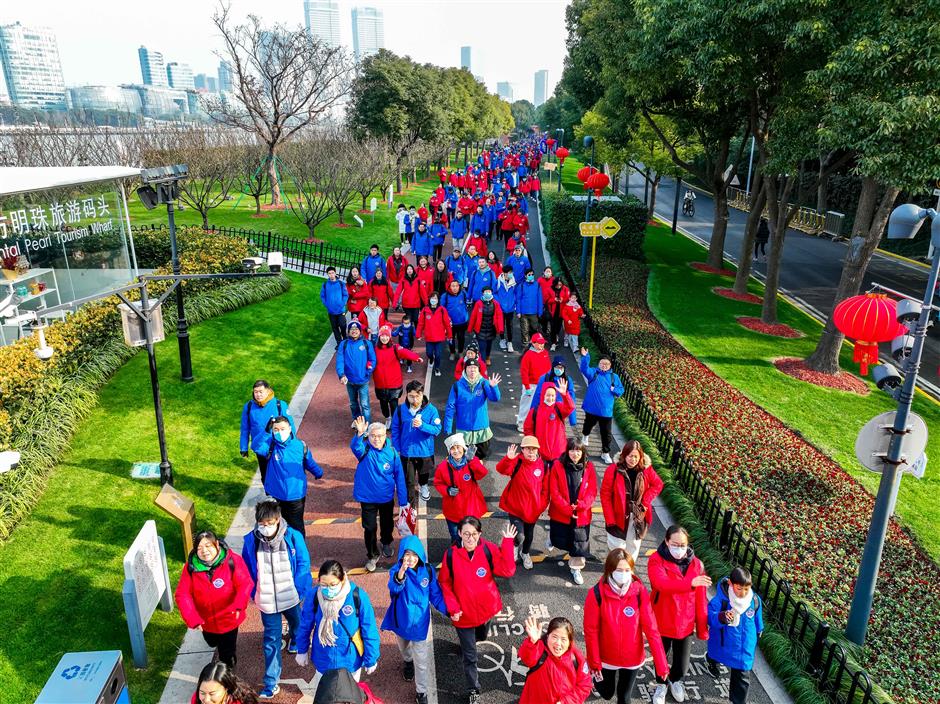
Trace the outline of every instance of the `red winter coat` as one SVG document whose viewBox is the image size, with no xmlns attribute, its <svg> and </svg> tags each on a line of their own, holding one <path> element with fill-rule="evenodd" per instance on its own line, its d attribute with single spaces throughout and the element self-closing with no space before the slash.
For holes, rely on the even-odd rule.
<svg viewBox="0 0 940 704">
<path fill-rule="evenodd" d="M 522 195 L 527 196 L 530 192 L 531 188 L 530 183 L 527 179 L 521 183 L 519 187 L 519 191 Z"/>
<path fill-rule="evenodd" d="M 225 558 L 214 570 L 203 572 L 192 571 L 188 565 L 184 566 L 175 594 L 175 599 L 182 618 L 188 627 L 193 629 L 201 625 L 205 632 L 217 634 L 225 633 L 238 627 L 245 619 L 254 584 L 242 557 L 229 548 Z"/>
<path fill-rule="evenodd" d="M 452 326 L 449 314 L 444 306 L 438 305 L 434 310 L 429 306 L 425 306 L 419 314 L 419 320 L 416 333 L 417 337 L 422 338 L 427 342 L 442 342 L 453 337 Z"/>
<path fill-rule="evenodd" d="M 515 230 L 515 224 L 516 220 L 511 210 L 506 209 L 498 216 L 501 231 L 506 232 L 511 232 Z"/>
<path fill-rule="evenodd" d="M 422 205 L 416 212 L 420 220 L 426 223 L 428 222 L 429 212 L 427 208 Z"/>
<path fill-rule="evenodd" d="M 422 268 L 418 266 L 415 267 L 417 278 L 422 284 L 427 296 L 433 289 L 434 268 L 429 265 L 427 268 Z"/>
<path fill-rule="evenodd" d="M 536 385 L 541 377 L 550 371 L 551 367 L 551 359 L 547 349 L 543 348 L 542 352 L 537 352 L 531 347 L 523 353 L 520 362 L 520 373 L 522 386 L 527 389 Z"/>
<path fill-rule="evenodd" d="M 500 546 L 481 538 L 471 560 L 466 548 L 450 547 L 446 552 L 439 571 L 439 581 L 449 615 L 462 612 L 461 618 L 453 623 L 459 628 L 474 628 L 487 622 L 502 609 L 502 601 L 494 576 L 511 577 L 515 574 L 514 541 L 504 536 Z M 448 565 L 447 552 L 452 553 L 453 575 Z M 489 549 L 493 562 L 492 570 L 483 546 Z"/>
<path fill-rule="evenodd" d="M 592 462 L 586 461 L 576 503 L 576 510 L 572 511 L 565 468 L 561 460 L 556 460 L 550 470 L 550 493 L 549 514 L 550 520 L 568 525 L 574 517 L 577 526 L 582 527 L 590 525 L 592 521 L 592 511 L 593 503 L 597 495 L 596 471 Z"/>
<path fill-rule="evenodd" d="M 347 307 L 350 313 L 357 315 L 368 303 L 368 298 L 371 296 L 369 284 L 363 283 L 363 285 L 353 284 L 347 284 L 347 291 L 349 295 L 347 302 Z"/>
<path fill-rule="evenodd" d="M 459 380 L 463 373 L 465 365 L 464 357 L 460 357 L 456 362 L 454 376 L 455 380 Z M 480 359 L 478 356 L 477 361 L 480 373 L 483 378 L 488 378 L 487 367 L 484 359 Z"/>
<path fill-rule="evenodd" d="M 560 315 L 563 308 L 567 303 L 570 297 L 570 291 L 567 286 L 562 285 L 562 288 L 556 292 L 553 287 L 547 290 L 543 288 L 543 299 L 545 306 L 546 313 L 554 318 L 556 315 Z"/>
<path fill-rule="evenodd" d="M 584 309 L 579 305 L 576 307 L 569 303 L 562 307 L 561 315 L 565 333 L 571 335 L 580 335 L 581 331 L 581 320 L 584 316 Z"/>
<path fill-rule="evenodd" d="M 369 335 L 378 334 L 378 329 L 370 330 L 368 324 L 368 319 L 365 312 L 365 307 L 356 318 L 362 326 L 362 330 L 363 334 L 369 333 Z M 379 315 L 379 327 L 386 325 L 390 325 L 383 311 Z"/>
<path fill-rule="evenodd" d="M 398 284 L 401 279 L 404 275 L 405 268 L 408 263 L 407 259 L 403 256 L 398 260 L 395 259 L 394 255 L 390 255 L 386 261 L 387 279 L 391 284 Z"/>
<path fill-rule="evenodd" d="M 694 578 L 705 573 L 703 563 L 697 557 L 693 557 L 684 576 L 678 565 L 669 557 L 663 557 L 664 553 L 668 555 L 668 548 L 663 544 L 648 560 L 647 572 L 651 588 L 653 609 L 661 635 L 668 638 L 683 639 L 695 632 L 700 640 L 708 640 L 708 596 L 706 586 L 692 587 L 691 583 Z"/>
<path fill-rule="evenodd" d="M 467 196 L 464 196 L 459 199 L 457 204 L 458 210 L 466 216 L 475 213 L 477 204 L 473 199 Z"/>
<path fill-rule="evenodd" d="M 446 183 L 448 179 L 448 174 L 445 168 L 441 168 L 438 172 L 439 179 L 442 184 Z"/>
<path fill-rule="evenodd" d="M 473 307 L 468 322 L 467 333 L 474 334 L 479 332 L 482 324 L 482 313 L 483 301 L 477 300 Z M 496 332 L 500 335 L 504 333 L 504 316 L 499 303 L 493 300 L 494 310 L 493 321 Z"/>
<path fill-rule="evenodd" d="M 501 509 L 527 523 L 535 523 L 548 505 L 549 493 L 549 480 L 545 463 L 540 459 L 529 463 L 521 453 L 514 458 L 504 457 L 497 463 L 496 470 L 501 474 L 512 477 L 503 489 L 499 504 Z"/>
<path fill-rule="evenodd" d="M 395 295 L 395 303 L 405 308 L 420 308 L 427 304 L 428 299 L 427 290 L 423 282 L 417 278 L 410 281 L 403 276 L 398 285 Z M 417 321 L 411 321 L 415 325 Z"/>
<path fill-rule="evenodd" d="M 507 254 L 512 253 L 517 244 L 521 244 L 525 250 L 527 246 L 526 238 L 520 234 L 519 238 L 514 236 L 507 239 L 506 244 L 506 248 Z"/>
<path fill-rule="evenodd" d="M 555 388 L 554 384 L 544 383 L 542 387 L 539 399 L 533 399 L 532 405 L 524 422 L 524 435 L 534 435 L 540 442 L 540 455 L 547 461 L 553 461 L 561 456 L 566 450 L 567 437 L 566 432 L 567 418 L 575 409 L 574 403 L 569 393 L 562 395 L 556 393 L 556 402 L 550 407 L 545 405 L 543 401 L 546 391 L 550 388 Z"/>
<path fill-rule="evenodd" d="M 529 221 L 528 216 L 518 212 L 513 219 L 513 223 L 514 229 L 519 231 L 524 236 L 528 233 L 529 227 Z"/>
<path fill-rule="evenodd" d="M 536 177 L 531 180 L 531 185 L 532 191 L 536 193 L 540 192 L 541 188 L 541 184 L 540 179 Z"/>
<path fill-rule="evenodd" d="M 544 301 L 552 294 L 552 285 L 556 277 L 547 278 L 543 275 L 538 277 L 536 280 L 540 287 L 542 293 L 543 301 Z"/>
<path fill-rule="evenodd" d="M 544 656 L 542 664 L 527 676 L 519 704 L 585 704 L 593 687 L 593 681 L 585 657 L 572 643 L 568 651 L 559 658 L 551 654 L 542 639 L 534 643 L 527 637 L 518 650 L 519 658 L 526 667 L 534 668 Z"/>
<path fill-rule="evenodd" d="M 614 525 L 625 531 L 627 526 L 626 507 L 625 478 L 617 469 L 616 463 L 608 465 L 603 478 L 601 488 L 601 496 L 605 525 Z M 651 465 L 647 465 L 643 470 L 646 487 L 640 501 L 645 509 L 645 519 L 647 524 L 651 526 L 653 517 L 652 502 L 661 492 L 664 486 L 662 481 Z"/>
<path fill-rule="evenodd" d="M 469 515 L 481 518 L 487 510 L 487 504 L 478 482 L 489 472 L 479 459 L 475 457 L 461 468 L 454 468 L 447 458 L 439 464 L 435 470 L 434 485 L 442 497 L 442 511 L 446 519 L 456 523 Z M 456 497 L 449 496 L 447 489 L 455 486 L 460 490 Z"/>
<path fill-rule="evenodd" d="M 372 376 L 376 389 L 397 389 L 402 387 L 403 379 L 399 360 L 404 359 L 413 362 L 419 360 L 419 355 L 394 343 L 386 345 L 379 343 L 374 346 L 376 358 L 376 366 Z"/>
<path fill-rule="evenodd" d="M 645 587 L 635 577 L 623 598 L 615 593 L 606 580 L 588 590 L 585 601 L 583 625 L 589 668 L 600 671 L 602 663 L 615 667 L 637 668 L 644 664 L 646 657 L 643 641 L 644 635 L 653 657 L 656 674 L 664 677 L 669 670 L 659 631 L 651 606 L 651 599 Z M 600 593 L 600 606 L 597 599 L 597 589 Z"/>
<path fill-rule="evenodd" d="M 484 238 L 476 234 L 470 234 L 465 241 L 465 251 L 468 251 L 471 245 L 476 247 L 478 255 L 481 257 L 486 258 L 489 252 L 486 241 Z"/>
</svg>

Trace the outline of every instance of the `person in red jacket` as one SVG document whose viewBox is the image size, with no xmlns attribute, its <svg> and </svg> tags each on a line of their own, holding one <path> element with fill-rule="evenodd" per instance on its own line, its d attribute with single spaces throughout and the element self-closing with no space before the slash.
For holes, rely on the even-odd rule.
<svg viewBox="0 0 940 704">
<path fill-rule="evenodd" d="M 428 299 L 427 292 L 418 278 L 416 268 L 409 263 L 406 267 L 395 294 L 395 306 L 401 306 L 413 324 L 417 324 L 420 310 L 427 304 Z"/>
<path fill-rule="evenodd" d="M 564 284 L 560 277 L 555 277 L 550 288 L 544 295 L 544 309 L 547 320 L 548 338 L 551 350 L 555 351 L 562 328 L 563 322 L 562 312 L 570 297 L 570 291 Z"/>
<path fill-rule="evenodd" d="M 441 167 L 438 172 L 438 176 L 441 184 L 443 185 L 448 182 L 448 173 L 445 168 Z"/>
<path fill-rule="evenodd" d="M 449 456 L 436 467 L 433 485 L 442 497 L 442 512 L 445 518 L 453 545 L 460 545 L 458 526 L 461 519 L 466 516 L 482 517 L 488 507 L 478 482 L 489 472 L 481 460 L 476 457 L 468 458 L 466 441 L 462 433 L 455 433 L 444 440 Z"/>
<path fill-rule="evenodd" d="M 191 704 L 257 704 L 258 700 L 257 696 L 248 683 L 237 676 L 231 667 L 220 660 L 206 665 L 201 672 L 197 681 L 197 687 L 191 699 Z"/>
<path fill-rule="evenodd" d="M 563 326 L 565 337 L 565 342 L 570 348 L 573 354 L 577 355 L 579 351 L 579 338 L 581 331 L 581 320 L 585 315 L 584 310 L 578 302 L 577 294 L 572 291 L 569 296 L 568 302 L 562 308 L 562 314 Z"/>
<path fill-rule="evenodd" d="M 600 492 L 609 549 L 620 548 L 626 549 L 635 559 L 653 518 L 652 502 L 662 491 L 663 483 L 651 464 L 651 459 L 644 453 L 639 441 L 631 440 L 625 443 L 616 462 L 607 467 L 602 482 Z"/>
<path fill-rule="evenodd" d="M 432 292 L 428 299 L 428 305 L 421 311 L 416 332 L 417 337 L 425 339 L 428 364 L 433 366 L 435 376 L 441 376 L 440 367 L 444 342 L 452 337 L 453 333 L 450 317 L 445 307 L 439 305 L 439 299 L 438 294 Z"/>
<path fill-rule="evenodd" d="M 519 704 L 584 704 L 594 687 L 585 656 L 575 647 L 573 626 L 567 618 L 556 617 L 549 621 L 546 634 L 542 635 L 541 625 L 535 616 L 528 616 L 525 621 L 526 639 L 519 648 L 518 655 L 523 664 L 529 668 Z"/>
<path fill-rule="evenodd" d="M 578 440 L 568 439 L 565 453 L 551 466 L 549 478 L 549 510 L 550 526 L 548 552 L 552 552 L 553 548 L 559 548 L 569 553 L 569 566 L 574 583 L 580 585 L 585 582 L 581 573 L 586 563 L 586 558 L 590 553 L 590 530 L 592 519 L 592 507 L 597 494 L 596 468 L 587 458 L 583 448 Z"/>
<path fill-rule="evenodd" d="M 470 246 L 474 246 L 479 256 L 486 258 L 489 250 L 485 238 L 479 233 L 472 233 L 467 236 L 465 240 L 465 251 L 469 251 Z"/>
<path fill-rule="evenodd" d="M 496 468 L 497 472 L 510 477 L 502 492 L 499 507 L 509 515 L 508 520 L 518 530 L 516 554 L 516 560 L 521 555 L 523 566 L 527 570 L 533 567 L 530 551 L 534 536 L 534 528 L 538 519 L 548 505 L 549 493 L 548 466 L 541 458 L 539 451 L 539 442 L 537 438 L 527 435 L 521 441 L 521 457 L 517 445 L 512 444 L 508 447 L 506 456 L 497 463 Z"/>
<path fill-rule="evenodd" d="M 644 636 L 653 658 L 657 676 L 665 676 L 669 669 L 648 592 L 634 574 L 634 560 L 624 549 L 616 548 L 607 555 L 602 578 L 586 595 L 584 607 L 584 630 L 588 664 L 595 683 L 595 689 L 602 698 L 610 700 L 616 692 L 617 704 L 626 704 L 630 702 L 636 679 L 646 659 Z"/>
<path fill-rule="evenodd" d="M 648 562 L 647 571 L 651 587 L 653 609 L 666 654 L 672 653 L 672 661 L 668 678 L 659 679 L 653 698 L 653 704 L 665 704 L 667 686 L 676 702 L 683 702 L 686 698 L 685 686 L 682 681 L 689 668 L 693 634 L 701 640 L 708 641 L 708 589 L 712 583 L 701 561 L 692 552 L 687 531 L 678 524 L 668 527 L 664 540 Z"/>
<path fill-rule="evenodd" d="M 547 462 L 553 462 L 564 454 L 566 447 L 566 421 L 575 408 L 574 402 L 568 391 L 568 380 L 561 376 L 554 384 L 546 382 L 542 385 L 541 398 L 536 402 L 534 401 L 524 423 L 523 432 L 527 435 L 533 435 L 538 439 L 541 457 Z"/>
<path fill-rule="evenodd" d="M 457 524 L 461 545 L 449 547 L 445 552 L 438 578 L 452 623 L 456 628 L 462 653 L 464 672 L 469 692 L 469 704 L 480 704 L 481 698 L 477 661 L 477 641 L 486 639 L 490 621 L 502 608 L 502 601 L 495 577 L 512 577 L 516 571 L 513 556 L 513 546 L 517 531 L 513 525 L 507 524 L 502 532 L 502 539 L 500 547 L 482 538 L 482 523 L 476 516 L 466 516 Z"/>
<path fill-rule="evenodd" d="M 419 220 L 427 224 L 429 219 L 430 214 L 425 204 L 421 203 L 423 204 L 418 208 L 417 213 Z"/>
<path fill-rule="evenodd" d="M 375 298 L 379 307 L 382 308 L 387 317 L 393 301 L 395 292 L 390 280 L 386 278 L 381 269 L 377 269 L 372 280 L 369 285 L 369 293 L 371 298 Z"/>
<path fill-rule="evenodd" d="M 403 255 L 400 247 L 395 247 L 392 254 L 388 258 L 386 262 L 387 278 L 388 282 L 396 287 L 404 273 L 404 269 L 408 263 L 407 259 Z"/>
<path fill-rule="evenodd" d="M 236 651 L 238 628 L 245 619 L 247 607 L 254 587 L 253 581 L 241 556 L 232 550 L 211 531 L 202 531 L 194 537 L 194 547 L 188 557 L 175 592 L 175 599 L 181 616 L 188 627 L 200 631 L 209 647 L 218 649 L 219 660 L 234 668 L 236 661 Z"/>
<path fill-rule="evenodd" d="M 504 332 L 505 324 L 503 312 L 499 303 L 495 301 L 491 286 L 485 286 L 482 290 L 481 299 L 474 303 L 468 323 L 467 332 L 476 336 L 481 358 L 489 365 L 490 357 L 493 341 Z"/>
<path fill-rule="evenodd" d="M 416 270 L 418 278 L 421 281 L 427 296 L 434 288 L 433 283 L 434 269 L 430 264 L 428 257 L 421 255 L 418 259 Z"/>
<path fill-rule="evenodd" d="M 537 332 L 531 336 L 529 348 L 524 351 L 520 360 L 520 373 L 522 389 L 517 417 L 517 429 L 523 433 L 523 424 L 533 402 L 535 388 L 541 377 L 548 373 L 551 368 L 551 358 L 545 347 L 545 339 L 542 334 Z"/>
<path fill-rule="evenodd" d="M 386 420 L 386 428 L 391 426 L 391 418 L 397 408 L 402 391 L 403 381 L 400 360 L 422 363 L 421 357 L 410 350 L 400 346 L 392 341 L 392 327 L 384 323 L 378 330 L 378 339 L 375 347 L 376 365 L 372 376 L 374 384 L 376 396 L 380 403 L 382 413 Z"/>
<path fill-rule="evenodd" d="M 348 296 L 347 307 L 353 318 L 357 316 L 367 304 L 370 294 L 369 287 L 360 274 L 359 268 L 354 266 L 350 270 L 346 280 Z"/>
<path fill-rule="evenodd" d="M 507 239 L 506 244 L 506 249 L 507 253 L 512 253 L 517 246 L 521 246 L 525 251 L 527 247 L 526 238 L 517 230 L 513 232 L 512 236 Z"/>
<path fill-rule="evenodd" d="M 472 359 L 477 361 L 480 374 L 483 378 L 488 378 L 487 367 L 485 361 L 480 358 L 477 344 L 475 340 L 471 340 L 466 349 L 463 356 L 456 361 L 454 376 L 455 381 L 459 380 L 463 374 L 464 369 L 467 362 Z"/>
</svg>

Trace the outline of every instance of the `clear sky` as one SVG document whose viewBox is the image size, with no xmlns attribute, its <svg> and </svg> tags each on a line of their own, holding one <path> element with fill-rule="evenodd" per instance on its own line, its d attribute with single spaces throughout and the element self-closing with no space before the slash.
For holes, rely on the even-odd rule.
<svg viewBox="0 0 940 704">
<path fill-rule="evenodd" d="M 565 52 L 564 10 L 568 0 L 339 0 L 342 42 L 351 48 L 351 8 L 356 5 L 372 5 L 384 11 L 385 48 L 420 61 L 445 66 L 460 66 L 460 46 L 473 46 L 472 69 L 494 93 L 498 80 L 512 83 L 515 99 L 533 99 L 535 70 L 548 69 L 550 92 L 560 76 Z M 66 85 L 133 83 L 142 81 L 136 50 L 142 44 L 163 53 L 166 61 L 190 63 L 194 73 L 214 75 L 219 60 L 212 52 L 221 45 L 210 19 L 216 4 L 211 0 L 97 0 L 93 3 L 70 0 L 34 0 L 18 3 L 3 3 L 0 21 L 49 26 L 56 33 Z M 231 0 L 232 16 L 238 20 L 250 13 L 259 14 L 265 22 L 303 25 L 303 0 Z"/>
</svg>

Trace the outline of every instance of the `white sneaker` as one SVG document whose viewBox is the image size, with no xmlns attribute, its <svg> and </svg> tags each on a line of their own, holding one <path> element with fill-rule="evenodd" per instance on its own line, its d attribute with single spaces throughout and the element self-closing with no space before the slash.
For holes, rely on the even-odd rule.
<svg viewBox="0 0 940 704">
<path fill-rule="evenodd" d="M 552 344 L 550 348 L 551 351 L 555 351 L 556 349 L 556 344 Z"/>
<path fill-rule="evenodd" d="M 680 703 L 686 701 L 686 690 L 683 682 L 679 681 L 680 682 L 671 682 L 669 685 L 670 692 L 675 701 Z"/>
<path fill-rule="evenodd" d="M 667 690 L 667 686 L 663 684 L 657 685 L 653 694 L 652 699 L 653 704 L 665 704 Z"/>
<path fill-rule="evenodd" d="M 499 342 L 499 346 L 502 351 L 506 351 L 507 347 L 507 345 L 506 341 L 501 339 Z"/>
<path fill-rule="evenodd" d="M 573 582 L 577 585 L 584 585 L 584 579 L 582 575 L 581 570 L 572 569 L 571 572 Z"/>
<path fill-rule="evenodd" d="M 526 553 L 522 553 L 522 561 L 523 567 L 527 570 L 533 569 L 533 562 L 531 556 Z"/>
<path fill-rule="evenodd" d="M 523 423 L 517 423 L 517 426 L 516 426 L 519 433 L 523 433 L 524 431 L 524 427 Z"/>
<path fill-rule="evenodd" d="M 588 447 L 590 438 L 586 435 L 582 435 L 581 441 L 582 447 L 587 448 Z"/>
<path fill-rule="evenodd" d="M 603 453 L 601 456 L 602 461 L 608 465 L 613 463 L 613 459 L 609 453 Z"/>
<path fill-rule="evenodd" d="M 508 342 L 507 344 L 506 351 L 510 353 L 512 353 L 515 351 L 511 342 Z"/>
<path fill-rule="evenodd" d="M 546 538 L 545 545 L 545 549 L 547 553 L 551 553 L 554 551 L 554 547 L 551 542 L 550 536 Z"/>
<path fill-rule="evenodd" d="M 377 559 L 373 558 L 366 561 L 365 567 L 366 571 L 371 573 L 375 571 L 377 567 Z"/>
<path fill-rule="evenodd" d="M 430 493 L 428 485 L 421 485 L 420 490 L 420 496 L 423 501 L 428 502 L 430 498 Z"/>
</svg>

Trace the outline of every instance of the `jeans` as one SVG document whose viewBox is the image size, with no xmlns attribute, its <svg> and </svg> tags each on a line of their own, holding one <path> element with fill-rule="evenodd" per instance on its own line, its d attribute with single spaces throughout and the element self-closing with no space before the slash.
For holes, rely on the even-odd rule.
<svg viewBox="0 0 940 704">
<path fill-rule="evenodd" d="M 566 333 L 564 337 L 565 337 L 565 344 L 571 349 L 574 354 L 579 354 L 579 335 L 572 334 Z"/>
<path fill-rule="evenodd" d="M 534 314 L 522 314 L 519 319 L 520 327 L 521 344 L 522 346 L 520 351 L 524 351 L 528 345 L 532 334 L 538 330 L 538 316 Z"/>
<path fill-rule="evenodd" d="M 600 426 L 600 432 L 603 453 L 609 453 L 611 448 L 612 434 L 611 430 L 612 424 L 612 418 L 599 416 L 589 413 L 585 413 L 582 435 L 589 436 L 596 424 Z"/>
<path fill-rule="evenodd" d="M 385 503 L 371 503 L 365 502 L 361 504 L 361 515 L 365 545 L 367 553 L 367 559 L 376 559 L 380 555 L 377 538 L 377 529 L 380 525 L 380 537 L 382 545 L 390 545 L 393 540 L 393 527 L 394 523 L 393 510 L 394 501 L 389 501 Z"/>
<path fill-rule="evenodd" d="M 501 336 L 507 343 L 511 343 L 513 336 L 513 324 L 514 314 L 510 313 L 504 314 L 504 331 Z"/>
<path fill-rule="evenodd" d="M 429 366 L 433 366 L 434 370 L 440 370 L 441 358 L 443 347 L 443 341 L 440 342 L 426 342 L 427 361 Z"/>
<path fill-rule="evenodd" d="M 225 633 L 210 633 L 202 630 L 202 634 L 204 639 L 210 648 L 216 648 L 218 651 L 219 660 L 234 669 L 237 660 L 236 656 L 238 629 L 237 627 Z"/>
<path fill-rule="evenodd" d="M 603 699 L 610 700 L 616 691 L 617 697 L 617 704 L 629 704 L 639 670 L 622 669 L 618 670 L 602 668 L 603 679 L 595 684 L 595 689 Z"/>
<path fill-rule="evenodd" d="M 464 672 L 468 689 L 479 690 L 480 686 L 477 664 L 478 660 L 477 647 L 477 641 L 486 639 L 489 624 L 485 623 L 475 628 L 456 628 L 462 654 Z"/>
<path fill-rule="evenodd" d="M 489 360 L 493 341 L 492 339 L 484 339 L 477 335 L 477 341 L 479 350 L 480 358 L 485 360 Z"/>
<path fill-rule="evenodd" d="M 348 381 L 346 387 L 349 399 L 350 410 L 353 421 L 361 415 L 368 424 L 371 418 L 371 412 L 369 400 L 369 387 L 368 382 L 357 384 Z"/>
<path fill-rule="evenodd" d="M 397 636 L 397 645 L 404 661 L 413 663 L 415 668 L 415 684 L 417 693 L 427 693 L 430 655 L 429 650 L 429 644 L 428 640 L 412 641 Z"/>
<path fill-rule="evenodd" d="M 535 523 L 525 523 L 522 519 L 510 514 L 508 517 L 508 522 L 516 527 L 518 532 L 514 543 L 518 546 L 521 544 L 521 552 L 524 554 L 529 554 L 533 540 Z"/>
<path fill-rule="evenodd" d="M 304 515 L 306 496 L 295 500 L 277 500 L 280 507 L 282 516 L 289 527 L 293 528 L 305 536 L 305 532 Z"/>
<path fill-rule="evenodd" d="M 298 604 L 282 612 L 270 614 L 260 613 L 263 626 L 263 650 L 265 665 L 265 669 L 263 681 L 264 687 L 268 689 L 272 688 L 278 683 L 282 669 L 281 654 L 282 615 L 288 622 L 288 642 L 292 642 L 300 620 L 301 606 Z"/>
<path fill-rule="evenodd" d="M 668 681 L 673 683 L 682 681 L 689 668 L 692 645 L 695 636 L 691 635 L 683 639 L 676 639 L 663 636 L 662 641 L 666 655 L 672 651 L 672 660 L 668 677 Z M 666 684 L 666 679 L 656 678 L 660 684 Z"/>
<path fill-rule="evenodd" d="M 458 523 L 446 519 L 446 522 L 452 545 L 459 546 L 463 543 L 462 542 L 459 534 Z"/>
<path fill-rule="evenodd" d="M 344 313 L 335 314 L 329 313 L 329 319 L 332 332 L 337 344 L 345 339 L 346 317 Z"/>
</svg>

